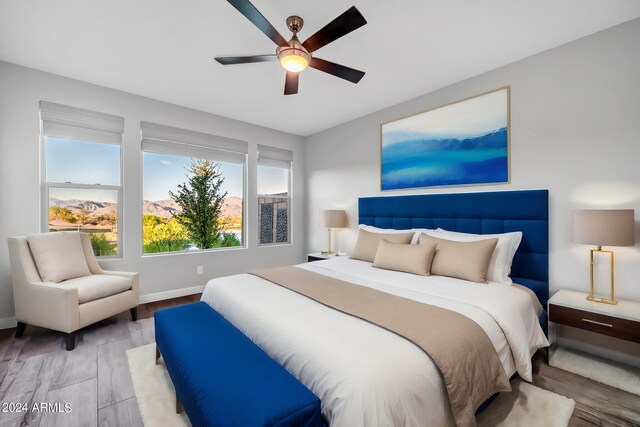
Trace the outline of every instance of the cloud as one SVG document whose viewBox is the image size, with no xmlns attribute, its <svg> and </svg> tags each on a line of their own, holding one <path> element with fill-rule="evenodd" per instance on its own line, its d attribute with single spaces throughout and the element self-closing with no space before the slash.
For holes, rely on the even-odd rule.
<svg viewBox="0 0 640 427">
<path fill-rule="evenodd" d="M 170 165 L 171 163 L 170 161 L 166 160 L 160 160 L 160 163 L 164 165 Z"/>
</svg>

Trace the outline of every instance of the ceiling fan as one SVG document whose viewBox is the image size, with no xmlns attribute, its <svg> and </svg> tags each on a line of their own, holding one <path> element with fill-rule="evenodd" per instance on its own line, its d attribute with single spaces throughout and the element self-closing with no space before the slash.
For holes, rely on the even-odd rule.
<svg viewBox="0 0 640 427">
<path fill-rule="evenodd" d="M 289 16 L 285 22 L 293 35 L 288 42 L 255 7 L 249 0 L 227 0 L 232 5 L 274 42 L 278 46 L 275 54 L 235 57 L 215 57 L 216 61 L 223 65 L 229 65 L 273 61 L 278 60 L 286 72 L 284 94 L 289 95 L 298 93 L 298 86 L 299 72 L 303 71 L 308 66 L 357 84 L 365 74 L 364 72 L 312 56 L 313 52 L 366 24 L 366 20 L 354 5 L 302 43 L 297 39 L 297 34 L 303 27 L 303 19 L 298 16 Z"/>
</svg>

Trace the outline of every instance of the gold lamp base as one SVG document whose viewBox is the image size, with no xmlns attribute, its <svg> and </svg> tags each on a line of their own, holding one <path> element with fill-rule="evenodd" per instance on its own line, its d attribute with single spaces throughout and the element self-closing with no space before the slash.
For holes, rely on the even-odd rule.
<svg viewBox="0 0 640 427">
<path fill-rule="evenodd" d="M 585 298 L 589 301 L 613 305 L 617 304 L 619 302 L 615 299 L 614 288 L 614 255 L 613 251 L 609 250 L 602 250 L 602 246 L 597 246 L 597 249 L 590 250 L 590 294 Z M 610 297 L 602 297 L 594 295 L 594 252 L 604 253 L 608 253 L 610 256 Z"/>
<path fill-rule="evenodd" d="M 618 302 L 618 300 L 606 298 L 607 297 L 601 297 L 589 295 L 586 298 L 586 299 L 593 302 L 603 303 L 612 305 L 616 305 Z"/>
<path fill-rule="evenodd" d="M 331 255 L 335 253 L 331 251 L 331 227 L 328 227 L 328 250 L 326 251 L 322 251 L 321 254 L 326 255 Z"/>
</svg>

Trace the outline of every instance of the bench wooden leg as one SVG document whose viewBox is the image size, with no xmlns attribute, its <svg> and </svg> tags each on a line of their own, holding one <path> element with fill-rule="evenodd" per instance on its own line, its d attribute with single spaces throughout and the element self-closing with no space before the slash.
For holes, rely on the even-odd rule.
<svg viewBox="0 0 640 427">
<path fill-rule="evenodd" d="M 183 412 L 183 407 L 181 402 L 176 392 L 176 413 L 179 414 Z"/>
<path fill-rule="evenodd" d="M 159 364 L 159 360 L 161 356 L 159 348 L 156 343 L 156 357 L 155 364 L 157 365 Z"/>
</svg>

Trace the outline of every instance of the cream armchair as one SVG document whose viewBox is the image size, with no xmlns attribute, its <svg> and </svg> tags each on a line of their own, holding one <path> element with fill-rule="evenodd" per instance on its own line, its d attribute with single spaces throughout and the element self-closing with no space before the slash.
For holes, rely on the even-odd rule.
<svg viewBox="0 0 640 427">
<path fill-rule="evenodd" d="M 90 274 L 85 276 L 62 281 L 58 283 L 43 282 L 31 252 L 27 236 L 9 238 L 9 250 L 12 272 L 15 312 L 17 323 L 15 338 L 21 337 L 27 325 L 38 326 L 66 333 L 66 347 L 68 351 L 75 349 L 75 331 L 91 324 L 129 309 L 133 321 L 137 321 L 137 311 L 139 292 L 139 273 L 113 271 L 104 271 L 95 259 L 88 234 L 79 233 L 82 249 Z"/>
</svg>

